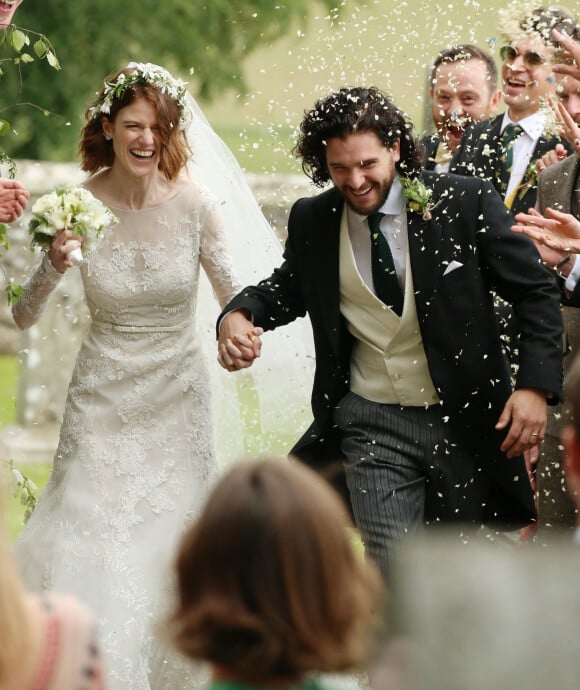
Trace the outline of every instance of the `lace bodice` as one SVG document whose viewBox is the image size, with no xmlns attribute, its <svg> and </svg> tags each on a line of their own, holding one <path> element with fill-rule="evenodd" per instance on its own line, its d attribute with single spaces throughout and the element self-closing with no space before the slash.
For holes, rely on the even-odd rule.
<svg viewBox="0 0 580 690">
<path fill-rule="evenodd" d="M 94 320 L 129 326 L 168 326 L 183 323 L 194 317 L 200 266 L 205 269 L 221 307 L 239 288 L 228 251 L 216 201 L 202 188 L 192 184 L 173 199 L 158 207 L 139 210 L 112 209 L 121 222 L 107 229 L 97 249 L 86 256 L 81 268 L 89 309 Z M 14 319 L 20 328 L 28 328 L 38 320 L 50 295 L 62 276 L 52 266 L 47 256 L 43 255 L 39 265 L 25 285 L 21 299 L 13 308 Z"/>
</svg>

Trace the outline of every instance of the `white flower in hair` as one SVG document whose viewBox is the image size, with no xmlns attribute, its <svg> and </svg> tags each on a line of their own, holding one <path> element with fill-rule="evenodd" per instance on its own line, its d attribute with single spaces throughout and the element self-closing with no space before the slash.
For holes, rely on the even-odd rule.
<svg viewBox="0 0 580 690">
<path fill-rule="evenodd" d="M 186 105 L 187 82 L 176 78 L 164 68 L 153 63 L 144 63 L 130 62 L 126 68 L 130 73 L 121 72 L 114 82 L 105 82 L 102 98 L 89 109 L 90 121 L 97 119 L 104 115 L 109 115 L 114 100 L 122 98 L 127 89 L 138 83 L 146 83 L 158 88 L 160 92 L 169 96 L 176 101 L 180 111 L 179 129 L 183 130 L 187 128 L 190 120 L 191 114 Z"/>
</svg>

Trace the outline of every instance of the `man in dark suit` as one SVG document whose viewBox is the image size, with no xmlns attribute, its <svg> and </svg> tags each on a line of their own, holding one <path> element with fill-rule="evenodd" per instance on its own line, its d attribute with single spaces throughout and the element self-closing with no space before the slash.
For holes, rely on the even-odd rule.
<svg viewBox="0 0 580 690">
<path fill-rule="evenodd" d="M 534 163 L 558 144 L 569 145 L 547 130 L 548 120 L 542 110 L 542 104 L 555 95 L 555 81 L 551 67 L 558 46 L 551 36 L 554 28 L 573 36 L 577 30 L 574 18 L 564 10 L 540 7 L 521 17 L 519 35 L 508 37 L 508 43 L 501 47 L 503 94 L 507 109 L 505 113 L 489 120 L 476 123 L 468 128 L 451 161 L 449 170 L 458 174 L 479 176 L 491 181 L 513 213 L 526 212 L 535 205 L 537 190 L 537 177 Z"/>
<path fill-rule="evenodd" d="M 564 427 L 572 423 L 570 406 L 564 403 L 552 408 L 549 415 L 545 438 L 536 467 L 538 514 L 538 537 L 544 544 L 559 536 L 559 531 L 563 529 L 571 530 L 576 526 L 575 504 L 566 489 L 561 453 L 561 434 Z M 564 369 L 565 373 L 580 350 L 580 260 L 577 254 L 564 250 L 554 250 L 542 243 L 536 244 L 543 261 L 557 274 L 561 288 L 563 320 L 565 328 Z M 558 156 L 553 152 L 543 158 L 541 165 L 549 165 L 540 173 L 536 209 L 542 216 L 549 208 L 580 217 L 580 159 L 576 153 L 554 164 L 550 164 Z M 557 75 L 557 92 L 559 100 L 572 120 L 565 132 L 572 144 L 580 132 L 580 80 L 570 75 Z M 522 223 L 538 223 L 535 215 L 518 214 L 516 221 Z"/>
<path fill-rule="evenodd" d="M 315 185 L 322 186 L 332 179 L 334 187 L 315 197 L 299 200 L 291 210 L 283 264 L 257 286 L 247 287 L 227 305 L 219 320 L 219 362 L 230 371 L 250 366 L 259 352 L 259 330 L 279 327 L 309 313 L 317 357 L 312 399 L 314 422 L 291 453 L 319 470 L 342 458 L 351 506 L 366 548 L 387 575 L 401 537 L 424 523 L 485 523 L 511 530 L 534 521 L 533 497 L 521 454 L 544 438 L 548 400 L 556 402 L 561 394 L 561 324 L 558 289 L 530 241 L 510 231 L 511 217 L 491 184 L 481 179 L 423 172 L 411 126 L 398 108 L 376 88 L 342 89 L 319 101 L 304 117 L 296 150 Z M 512 392 L 495 320 L 491 287 L 513 304 L 521 337 L 517 390 Z"/>
<path fill-rule="evenodd" d="M 462 44 L 441 50 L 434 60 L 430 76 L 429 88 L 433 122 L 437 133 L 422 138 L 421 143 L 425 148 L 425 169 L 440 172 L 448 172 L 451 157 L 458 147 L 466 127 L 472 123 L 491 117 L 498 107 L 501 97 L 501 92 L 498 88 L 498 74 L 496 65 L 491 55 L 474 44 Z"/>
</svg>

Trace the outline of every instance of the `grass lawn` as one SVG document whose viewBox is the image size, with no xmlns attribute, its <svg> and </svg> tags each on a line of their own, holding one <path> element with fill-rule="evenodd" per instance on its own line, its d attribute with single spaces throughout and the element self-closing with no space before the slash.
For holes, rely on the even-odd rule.
<svg viewBox="0 0 580 690">
<path fill-rule="evenodd" d="M 6 426 L 15 422 L 16 414 L 16 400 L 18 369 L 18 362 L 15 356 L 0 356 L 0 426 Z M 9 496 L 7 500 L 6 521 L 11 538 L 15 538 L 22 527 L 25 508 L 17 497 Z M 47 463 L 43 464 L 19 464 L 18 469 L 41 490 L 50 475 L 51 465 Z"/>
</svg>

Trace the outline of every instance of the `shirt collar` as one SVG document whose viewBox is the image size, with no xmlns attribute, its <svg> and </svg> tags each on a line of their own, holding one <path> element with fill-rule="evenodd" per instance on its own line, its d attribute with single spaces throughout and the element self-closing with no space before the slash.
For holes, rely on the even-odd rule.
<svg viewBox="0 0 580 690">
<path fill-rule="evenodd" d="M 512 121 L 507 110 L 504 113 L 501 128 L 501 133 L 510 124 L 518 124 L 531 139 L 536 140 L 542 135 L 546 125 L 546 119 L 542 112 L 538 111 L 516 122 Z"/>
</svg>

